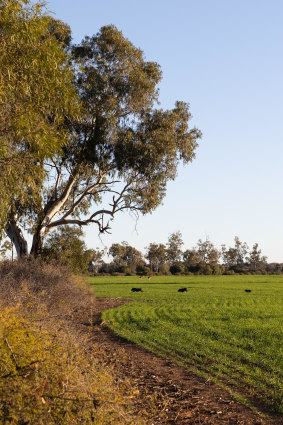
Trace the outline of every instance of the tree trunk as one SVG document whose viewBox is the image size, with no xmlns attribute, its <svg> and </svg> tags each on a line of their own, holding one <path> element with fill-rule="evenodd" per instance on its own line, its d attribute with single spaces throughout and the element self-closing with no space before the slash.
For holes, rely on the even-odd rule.
<svg viewBox="0 0 283 425">
<path fill-rule="evenodd" d="M 77 177 L 76 169 L 73 173 L 69 178 L 68 182 L 62 194 L 59 199 L 53 200 L 51 199 L 45 207 L 41 217 L 40 221 L 37 226 L 34 235 L 30 254 L 34 256 L 34 257 L 38 257 L 41 253 L 43 245 L 43 241 L 45 237 L 49 232 L 50 228 L 46 227 L 51 223 L 52 220 L 60 210 L 68 198 L 70 194 L 72 188 L 76 181 Z"/>
<path fill-rule="evenodd" d="M 11 218 L 7 225 L 5 230 L 7 235 L 15 247 L 17 253 L 17 257 L 19 258 L 23 258 L 27 256 L 28 254 L 28 248 L 27 243 L 21 232 L 20 228 L 18 227 L 15 219 Z"/>
<path fill-rule="evenodd" d="M 46 236 L 47 232 L 46 233 L 46 228 L 42 228 L 40 225 L 33 236 L 33 238 L 31 250 L 30 254 L 34 256 L 34 257 L 38 257 L 41 253 L 42 250 L 44 237 Z M 45 229 L 45 233 L 44 231 Z"/>
</svg>

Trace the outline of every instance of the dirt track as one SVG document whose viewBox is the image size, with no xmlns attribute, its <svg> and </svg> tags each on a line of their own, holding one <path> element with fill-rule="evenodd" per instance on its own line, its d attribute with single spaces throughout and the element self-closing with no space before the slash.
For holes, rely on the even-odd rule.
<svg viewBox="0 0 283 425">
<path fill-rule="evenodd" d="M 127 360 L 118 366 L 118 377 L 130 377 L 144 394 L 157 394 L 158 411 L 153 419 L 152 425 L 217 425 L 221 424 L 238 425 L 283 425 L 283 418 L 265 411 L 266 415 L 265 419 L 255 414 L 247 407 L 233 400 L 228 393 L 216 385 L 197 376 L 185 369 L 155 355 L 115 335 L 105 326 L 101 322 L 101 314 L 104 310 L 124 304 L 127 300 L 96 298 L 93 304 L 92 327 L 89 318 L 89 314 L 84 316 L 82 310 L 77 317 L 77 325 L 85 332 L 89 333 L 92 341 L 100 344 L 107 353 L 114 358 L 121 349 L 125 351 Z M 264 406 L 259 406 L 260 410 L 264 412 Z M 146 406 L 140 406 L 141 409 L 146 409 Z"/>
</svg>

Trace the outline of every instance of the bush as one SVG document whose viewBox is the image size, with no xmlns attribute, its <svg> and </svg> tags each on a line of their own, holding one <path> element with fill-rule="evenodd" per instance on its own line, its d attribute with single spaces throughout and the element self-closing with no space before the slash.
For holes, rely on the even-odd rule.
<svg viewBox="0 0 283 425">
<path fill-rule="evenodd" d="M 233 270 L 227 270 L 222 274 L 227 275 L 235 275 L 235 271 Z"/>
<path fill-rule="evenodd" d="M 25 260 L 18 262 L 5 262 L 0 267 L 1 284 L 0 289 L 1 310 L 0 317 L 0 423 L 10 425 L 36 424 L 47 425 L 106 425 L 111 424 L 124 425 L 135 425 L 148 423 L 137 414 L 135 406 L 139 398 L 139 392 L 132 383 L 118 378 L 113 363 L 113 359 L 85 336 L 70 321 L 71 313 L 80 307 L 85 310 L 88 306 L 90 295 L 80 281 L 69 275 L 64 268 L 44 263 L 39 260 Z"/>
<path fill-rule="evenodd" d="M 162 275 L 168 275 L 172 274 L 170 272 L 170 268 L 168 264 L 161 264 L 159 267 L 159 274 Z"/>
<path fill-rule="evenodd" d="M 87 273 L 89 264 L 91 262 L 94 250 L 88 250 L 84 241 L 82 240 L 83 234 L 82 230 L 63 225 L 62 227 L 53 232 L 47 237 L 44 248 L 41 253 L 42 258 L 46 261 L 51 262 L 57 261 L 62 265 L 68 267 L 69 270 L 76 273 Z"/>
<path fill-rule="evenodd" d="M 53 322 L 52 326 L 45 330 L 35 322 L 31 322 L 22 316 L 18 309 L 11 308 L 5 308 L 0 315 L 0 422 L 12 425 L 25 424 L 60 425 L 92 424 L 103 425 L 112 423 L 119 424 L 130 424 L 143 423 L 137 418 L 131 419 L 132 412 L 129 402 L 132 395 L 129 387 L 127 395 L 115 381 L 115 375 L 111 367 L 100 364 L 95 356 L 88 354 L 84 348 L 88 345 L 80 338 L 79 342 L 71 332 L 65 331 Z"/>
<path fill-rule="evenodd" d="M 0 297 L 3 306 L 10 306 L 20 304 L 26 309 L 38 310 L 44 306 L 49 313 L 65 315 L 77 308 L 79 304 L 84 302 L 86 289 L 85 285 L 80 282 L 78 277 L 71 275 L 67 269 L 55 263 L 48 264 L 39 259 L 35 260 L 26 259 L 15 262 L 7 261 L 0 264 L 0 278 L 1 282 L 0 289 Z"/>
<path fill-rule="evenodd" d="M 130 273 L 131 272 L 130 268 L 129 268 L 125 266 L 119 266 L 115 271 L 122 274 L 126 274 L 128 272 Z"/>
<path fill-rule="evenodd" d="M 177 263 L 175 264 L 170 267 L 170 271 L 173 275 L 182 274 L 185 272 L 185 268 L 184 264 L 181 263 Z"/>
<path fill-rule="evenodd" d="M 136 268 L 136 272 L 138 275 L 142 275 L 142 276 L 146 275 L 150 273 L 150 268 L 144 265 L 138 265 Z"/>
</svg>

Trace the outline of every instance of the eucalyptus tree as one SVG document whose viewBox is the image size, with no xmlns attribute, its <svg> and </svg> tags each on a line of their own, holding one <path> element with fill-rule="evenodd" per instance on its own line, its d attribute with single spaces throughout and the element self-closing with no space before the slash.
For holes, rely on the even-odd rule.
<svg viewBox="0 0 283 425">
<path fill-rule="evenodd" d="M 180 262 L 182 258 L 182 248 L 181 248 L 183 244 L 182 235 L 180 231 L 178 231 L 169 235 L 167 245 L 166 253 L 167 263 L 171 266 L 178 262 Z"/>
<path fill-rule="evenodd" d="M 158 272 L 159 270 L 160 265 L 165 264 L 167 256 L 166 255 L 166 247 L 164 244 L 150 243 L 146 248 L 146 253 L 145 258 L 149 261 L 150 269 L 151 271 L 155 271 Z"/>
<path fill-rule="evenodd" d="M 201 256 L 196 248 L 191 248 L 193 249 L 188 249 L 183 252 L 183 260 L 184 264 L 188 270 L 189 271 L 194 271 L 196 270 L 198 265 L 203 261 Z"/>
<path fill-rule="evenodd" d="M 230 247 L 227 249 L 225 245 L 222 245 L 222 255 L 224 267 L 231 268 L 243 267 L 247 261 L 249 248 L 247 244 L 248 243 L 242 242 L 240 241 L 239 237 L 235 236 L 234 241 L 234 247 Z"/>
<path fill-rule="evenodd" d="M 158 63 L 146 61 L 142 51 L 134 46 L 114 25 L 102 27 L 94 37 L 87 37 L 78 45 L 72 46 L 73 69 L 76 75 L 75 85 L 82 106 L 81 114 L 75 118 L 66 116 L 64 125 L 69 142 L 43 162 L 45 175 L 45 186 L 39 185 L 38 196 L 25 205 L 18 204 L 19 219 L 14 224 L 14 244 L 21 224 L 28 225 L 33 237 L 31 253 L 36 256 L 40 254 L 45 236 L 51 231 L 62 225 L 72 225 L 85 226 L 92 224 L 96 225 L 100 233 L 109 232 L 112 221 L 117 213 L 126 210 L 139 214 L 145 214 L 154 210 L 161 202 L 165 195 L 167 181 L 175 179 L 179 162 L 188 163 L 194 158 L 198 140 L 202 134 L 197 128 L 188 128 L 191 116 L 188 103 L 177 101 L 173 109 L 165 110 L 158 108 L 158 84 L 161 79 L 161 71 Z"/>
<path fill-rule="evenodd" d="M 261 273 L 266 270 L 265 269 L 267 260 L 267 257 L 262 255 L 262 252 L 260 248 L 259 250 L 259 246 L 258 243 L 255 243 L 252 248 L 252 249 L 249 253 L 247 260 L 249 267 L 250 271 Z"/>
<path fill-rule="evenodd" d="M 135 248 L 131 246 L 125 241 L 120 244 L 116 243 L 112 244 L 109 250 L 109 255 L 113 256 L 113 261 L 117 269 L 119 269 L 122 267 L 128 267 L 133 272 L 135 272 L 138 265 L 143 265 L 144 261 L 142 253 Z"/>
<path fill-rule="evenodd" d="M 23 219 L 26 225 L 26 212 L 30 210 L 31 198 L 40 202 L 40 190 L 45 177 L 43 161 L 54 156 L 60 148 L 68 139 L 68 133 L 63 125 L 67 116 L 71 116 L 79 111 L 79 104 L 73 83 L 74 75 L 70 65 L 70 60 L 63 45 L 62 40 L 58 40 L 59 34 L 71 33 L 66 24 L 56 22 L 44 12 L 44 5 L 27 0 L 6 0 L 0 3 L 0 43 L 1 47 L 0 64 L 0 187 L 1 194 L 0 213 L 0 230 L 6 228 L 7 233 L 15 245 L 19 255 L 27 254 L 26 242 L 22 235 L 18 221 Z M 57 34 L 53 31 L 57 26 Z"/>
<path fill-rule="evenodd" d="M 202 241 L 200 238 L 197 243 L 197 247 L 195 249 L 197 253 L 201 260 L 202 261 L 207 264 L 216 264 L 218 263 L 221 256 L 221 253 L 207 237 L 205 241 Z"/>
</svg>

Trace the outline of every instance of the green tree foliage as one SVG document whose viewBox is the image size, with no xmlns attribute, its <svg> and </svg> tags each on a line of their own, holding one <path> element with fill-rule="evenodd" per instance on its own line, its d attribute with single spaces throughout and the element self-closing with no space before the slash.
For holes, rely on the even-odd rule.
<svg viewBox="0 0 283 425">
<path fill-rule="evenodd" d="M 219 262 L 221 254 L 210 240 L 207 237 L 205 241 L 198 240 L 197 246 L 192 249 L 186 250 L 183 254 L 183 258 L 187 271 L 194 273 L 210 275 L 211 274 L 222 274 L 222 268 Z"/>
<path fill-rule="evenodd" d="M 58 229 L 49 235 L 42 251 L 42 256 L 46 261 L 57 260 L 61 264 L 66 266 L 71 270 L 75 272 L 87 272 L 89 264 L 94 258 L 96 253 L 92 250 L 88 250 L 85 243 L 82 239 L 83 233 L 81 229 L 64 226 Z"/>
<path fill-rule="evenodd" d="M 188 272 L 193 272 L 193 273 L 198 271 L 198 265 L 201 263 L 202 259 L 198 252 L 197 253 L 196 249 L 192 248 L 193 249 L 188 249 L 184 251 L 183 256 L 183 261 L 185 266 Z"/>
<path fill-rule="evenodd" d="M 245 242 L 241 242 L 236 235 L 234 247 L 226 248 L 225 244 L 222 247 L 222 253 L 223 263 L 226 269 L 232 271 L 239 273 L 246 273 L 251 272 L 260 274 L 266 272 L 266 263 L 267 257 L 263 256 L 258 244 L 259 243 L 254 244 L 251 250 L 249 250 L 249 246 Z"/>
<path fill-rule="evenodd" d="M 241 242 L 239 238 L 240 237 L 235 236 L 234 240 L 235 242 L 234 247 L 231 247 L 227 249 L 225 245 L 222 246 L 222 253 L 223 263 L 225 267 L 229 269 L 233 269 L 236 271 L 238 271 L 243 268 L 246 262 L 247 258 L 248 250 L 248 246 L 245 242 Z"/>
<path fill-rule="evenodd" d="M 150 243 L 148 247 L 146 249 L 146 253 L 145 258 L 149 261 L 150 269 L 151 271 L 155 271 L 158 272 L 160 268 L 160 265 L 164 264 L 166 261 L 166 247 L 164 244 Z"/>
<path fill-rule="evenodd" d="M 184 264 L 188 267 L 192 267 L 197 265 L 201 260 L 201 258 L 197 251 L 194 249 L 188 249 L 183 252 L 183 260 Z"/>
<path fill-rule="evenodd" d="M 221 253 L 217 250 L 212 242 L 211 242 L 207 237 L 205 241 L 200 240 L 198 241 L 196 251 L 200 258 L 204 263 L 209 264 L 218 263 Z"/>
<path fill-rule="evenodd" d="M 280 275 L 278 274 L 283 274 L 283 263 L 269 263 L 268 265 L 267 263 L 265 269 L 268 274 L 275 274 Z"/>
<path fill-rule="evenodd" d="M 189 128 L 190 114 L 189 105 L 178 101 L 172 110 L 157 109 L 158 91 L 157 86 L 161 79 L 161 72 L 158 64 L 146 61 L 141 50 L 137 48 L 114 26 L 102 27 L 97 35 L 85 38 L 80 45 L 73 46 L 72 51 L 77 91 L 84 109 L 78 118 L 66 119 L 65 124 L 68 131 L 68 144 L 64 146 L 60 154 L 52 155 L 48 161 L 43 161 L 45 174 L 47 182 L 44 189 L 38 193 L 38 202 L 29 204 L 28 208 L 19 202 L 17 210 L 18 215 L 10 225 L 10 238 L 18 239 L 19 229 L 22 223 L 28 224 L 28 219 L 31 219 L 30 229 L 33 234 L 32 255 L 40 254 L 44 237 L 57 226 L 75 224 L 83 226 L 93 223 L 97 225 L 100 232 L 107 232 L 110 227 L 110 222 L 119 211 L 127 210 L 144 214 L 154 210 L 161 202 L 165 194 L 167 181 L 175 178 L 179 162 L 188 163 L 194 158 L 197 141 L 201 134 L 196 128 Z"/>
<path fill-rule="evenodd" d="M 173 275 L 177 275 L 182 274 L 185 272 L 185 265 L 181 262 L 175 262 L 172 266 L 171 264 L 170 271 Z"/>
<path fill-rule="evenodd" d="M 60 147 L 68 141 L 68 135 L 63 126 L 66 116 L 70 116 L 78 110 L 78 104 L 73 84 L 73 73 L 70 69 L 69 60 L 62 43 L 58 41 L 52 27 L 56 26 L 51 18 L 44 13 L 44 7 L 39 3 L 34 3 L 28 0 L 4 0 L 0 6 L 0 43 L 1 47 L 0 64 L 0 102 L 1 106 L 0 123 L 0 187 L 1 193 L 0 216 L 0 227 L 4 229 L 8 217 L 15 221 L 21 216 L 23 211 L 27 212 L 30 208 L 29 204 L 37 202 L 44 177 L 43 159 L 54 157 Z M 61 24 L 61 33 L 63 33 L 64 24 Z M 65 34 L 69 31 L 65 25 Z"/>
<path fill-rule="evenodd" d="M 136 270 L 136 267 L 140 265 L 144 265 L 144 261 L 143 258 L 142 253 L 135 248 L 131 246 L 125 241 L 121 244 L 115 243 L 109 249 L 109 253 L 113 258 L 113 262 L 117 271 L 123 272 L 127 267 L 133 274 Z"/>
<path fill-rule="evenodd" d="M 250 271 L 259 273 L 260 274 L 264 272 L 266 267 L 266 263 L 267 257 L 263 256 L 258 244 L 259 243 L 255 243 L 253 246 L 252 250 L 250 252 L 247 260 L 248 260 L 249 267 Z"/>
<path fill-rule="evenodd" d="M 182 255 L 182 250 L 181 248 L 183 244 L 182 236 L 180 231 L 177 231 L 177 232 L 170 234 L 168 239 L 166 253 L 167 262 L 170 266 L 175 264 L 176 263 L 181 261 Z"/>
<path fill-rule="evenodd" d="M 88 252 L 90 258 L 88 266 L 88 271 L 95 273 L 97 273 L 99 269 L 104 263 L 103 257 L 106 253 L 106 249 L 100 250 L 102 249 L 97 248 L 95 249 L 89 249 Z"/>
</svg>

